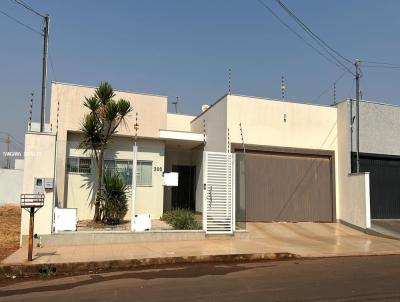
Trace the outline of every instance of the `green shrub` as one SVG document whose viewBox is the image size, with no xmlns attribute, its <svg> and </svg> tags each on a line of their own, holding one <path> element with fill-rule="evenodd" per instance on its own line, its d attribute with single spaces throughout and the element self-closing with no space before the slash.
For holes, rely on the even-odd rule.
<svg viewBox="0 0 400 302">
<path fill-rule="evenodd" d="M 161 218 L 161 220 L 162 220 L 171 225 L 174 229 L 179 230 L 198 230 L 202 228 L 201 224 L 197 221 L 193 212 L 189 210 L 185 209 L 176 209 L 169 211 L 165 212 Z"/>
<path fill-rule="evenodd" d="M 126 214 L 128 210 L 128 202 L 127 193 L 128 187 L 124 183 L 122 178 L 116 173 L 109 173 L 104 176 L 104 186 L 102 191 L 101 202 L 102 221 L 108 224 L 119 224 Z"/>
</svg>

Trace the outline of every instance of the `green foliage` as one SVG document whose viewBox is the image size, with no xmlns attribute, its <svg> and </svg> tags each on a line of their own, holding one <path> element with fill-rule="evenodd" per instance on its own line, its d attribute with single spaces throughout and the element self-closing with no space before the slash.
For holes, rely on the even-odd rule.
<svg viewBox="0 0 400 302">
<path fill-rule="evenodd" d="M 197 221 L 193 212 L 189 210 L 185 209 L 176 209 L 169 211 L 165 212 L 161 218 L 161 220 L 162 220 L 171 225 L 174 229 L 179 230 L 198 230 L 202 229 L 202 228 L 201 224 Z"/>
<path fill-rule="evenodd" d="M 115 95 L 114 91 L 111 85 L 107 82 L 101 82 L 98 88 L 96 88 L 94 97 L 98 99 L 102 104 L 102 105 L 106 105 Z"/>
<path fill-rule="evenodd" d="M 86 152 L 91 152 L 96 161 L 97 169 L 98 186 L 96 192 L 96 197 L 94 202 L 95 208 L 94 221 L 100 221 L 100 203 L 102 191 L 103 173 L 102 165 L 105 150 L 112 137 L 116 132 L 121 123 L 125 124 L 127 115 L 133 110 L 131 103 L 123 99 L 117 101 L 113 99 L 115 97 L 115 93 L 111 85 L 107 82 L 101 82 L 99 86 L 95 89 L 93 96 L 85 98 L 83 105 L 89 109 L 89 113 L 85 115 L 81 125 L 82 138 L 79 146 Z"/>
<path fill-rule="evenodd" d="M 116 173 L 107 173 L 104 178 L 104 186 L 101 197 L 101 204 L 100 208 L 103 216 L 102 219 L 105 223 L 112 224 L 119 224 L 126 214 L 128 210 L 128 201 L 127 194 L 128 188 L 123 182 L 122 178 Z"/>
</svg>

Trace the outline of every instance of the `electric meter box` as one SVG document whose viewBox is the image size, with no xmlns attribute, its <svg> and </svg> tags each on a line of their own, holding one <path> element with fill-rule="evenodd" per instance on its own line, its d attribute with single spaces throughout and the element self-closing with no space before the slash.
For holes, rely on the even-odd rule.
<svg viewBox="0 0 400 302">
<path fill-rule="evenodd" d="M 53 189 L 54 185 L 54 178 L 45 178 L 44 181 L 44 188 L 47 189 Z"/>
</svg>

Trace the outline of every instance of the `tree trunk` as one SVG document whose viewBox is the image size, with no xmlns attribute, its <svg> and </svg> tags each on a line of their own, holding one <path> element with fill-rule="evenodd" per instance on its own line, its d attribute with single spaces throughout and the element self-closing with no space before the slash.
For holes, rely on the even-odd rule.
<svg viewBox="0 0 400 302">
<path fill-rule="evenodd" d="M 102 191 L 103 175 L 103 163 L 104 149 L 102 148 L 99 153 L 97 167 L 98 171 L 98 176 L 97 189 L 95 203 L 95 211 L 93 221 L 97 222 L 101 220 L 100 204 L 101 200 Z"/>
</svg>

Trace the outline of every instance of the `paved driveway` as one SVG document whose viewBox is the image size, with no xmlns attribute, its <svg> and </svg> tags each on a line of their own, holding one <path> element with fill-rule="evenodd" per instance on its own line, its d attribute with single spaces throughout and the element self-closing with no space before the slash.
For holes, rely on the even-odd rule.
<svg viewBox="0 0 400 302">
<path fill-rule="evenodd" d="M 248 223 L 249 236 L 247 238 L 226 236 L 220 237 L 207 236 L 205 240 L 135 242 L 123 244 L 89 245 L 69 246 L 67 241 L 65 246 L 49 246 L 41 248 L 34 248 L 34 260 L 31 264 L 48 263 L 66 263 L 100 261 L 124 260 L 157 258 L 162 260 L 173 257 L 203 257 L 225 255 L 292 253 L 300 257 L 321 257 L 344 256 L 375 255 L 400 254 L 400 240 L 389 239 L 365 234 L 340 224 L 332 223 Z M 9 264 L 26 263 L 26 248 L 19 250 L 4 260 L 2 264 Z"/>
<path fill-rule="evenodd" d="M 257 242 L 263 242 L 271 248 L 274 247 L 292 253 L 306 257 L 331 256 L 357 255 L 376 254 L 395 254 L 400 253 L 400 241 L 366 234 L 339 223 L 323 223 L 302 222 L 298 223 L 247 223 L 246 227 L 250 233 L 250 240 Z"/>
<path fill-rule="evenodd" d="M 385 235 L 396 238 L 400 239 L 400 219 L 377 219 L 372 221 L 371 225 L 372 224 L 371 228 L 372 230 L 382 234 Z"/>
</svg>

